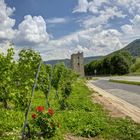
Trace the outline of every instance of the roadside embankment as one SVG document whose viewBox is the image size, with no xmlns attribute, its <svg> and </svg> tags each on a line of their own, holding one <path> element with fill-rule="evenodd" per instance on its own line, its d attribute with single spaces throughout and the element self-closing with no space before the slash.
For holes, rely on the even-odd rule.
<svg viewBox="0 0 140 140">
<path fill-rule="evenodd" d="M 109 102 L 110 102 L 110 106 L 114 106 L 116 109 L 120 111 L 127 116 L 131 117 L 134 121 L 140 123 L 140 108 L 137 107 L 117 97 L 109 93 L 98 87 L 94 85 L 89 81 L 87 82 L 87 86 L 97 92 L 102 96 Z"/>
</svg>

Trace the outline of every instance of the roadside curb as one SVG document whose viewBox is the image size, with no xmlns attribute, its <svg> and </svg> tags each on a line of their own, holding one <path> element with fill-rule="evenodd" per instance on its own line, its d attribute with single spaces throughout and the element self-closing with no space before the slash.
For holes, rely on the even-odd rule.
<svg viewBox="0 0 140 140">
<path fill-rule="evenodd" d="M 117 97 L 113 95 L 98 87 L 91 83 L 91 81 L 87 81 L 87 84 L 86 85 L 90 88 L 97 92 L 104 97 L 116 107 L 116 109 L 120 110 L 122 112 L 127 116 L 131 117 L 135 122 L 140 123 L 140 108 L 137 107 L 125 101 L 124 100 Z"/>
</svg>

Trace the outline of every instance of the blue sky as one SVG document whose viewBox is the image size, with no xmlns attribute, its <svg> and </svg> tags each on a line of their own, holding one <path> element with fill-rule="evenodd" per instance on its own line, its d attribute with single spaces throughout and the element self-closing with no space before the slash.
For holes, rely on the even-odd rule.
<svg viewBox="0 0 140 140">
<path fill-rule="evenodd" d="M 132 41 L 140 37 L 140 0 L 21 0 L 0 0 L 0 51 L 5 52 L 9 46 L 9 42 L 14 42 L 14 47 L 17 54 L 22 48 L 32 48 L 40 52 L 44 60 L 56 59 L 69 58 L 72 53 L 76 53 L 78 51 L 83 51 L 85 56 L 92 56 L 105 55 L 121 48 Z"/>
<path fill-rule="evenodd" d="M 60 2 L 57 0 L 23 0 L 21 3 L 21 0 L 6 0 L 7 5 L 11 7 L 15 7 L 16 9 L 12 17 L 16 19 L 15 29 L 16 28 L 17 28 L 20 23 L 24 18 L 25 15 L 39 16 L 40 15 L 46 20 L 54 18 L 63 18 L 67 19 L 67 22 L 64 24 L 57 24 L 57 26 L 53 24 L 54 25 L 48 23 L 48 32 L 54 36 L 52 37 L 58 38 L 73 32 L 80 28 L 79 24 L 75 22 L 80 17 L 78 13 L 77 15 L 72 13 L 73 8 L 77 3 L 77 1 L 75 0 L 61 0 L 61 2 Z"/>
</svg>

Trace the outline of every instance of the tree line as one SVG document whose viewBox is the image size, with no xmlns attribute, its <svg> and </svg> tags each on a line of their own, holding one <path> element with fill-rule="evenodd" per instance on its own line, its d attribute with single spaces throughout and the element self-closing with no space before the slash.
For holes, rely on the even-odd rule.
<svg viewBox="0 0 140 140">
<path fill-rule="evenodd" d="M 127 74 L 131 71 L 131 67 L 135 62 L 135 58 L 132 57 L 129 52 L 125 51 L 121 51 L 121 52 L 114 53 L 107 56 L 102 59 L 93 61 L 88 64 L 85 65 L 85 71 L 86 75 L 90 76 L 93 75 L 97 74 L 98 75 L 122 75 Z"/>
</svg>

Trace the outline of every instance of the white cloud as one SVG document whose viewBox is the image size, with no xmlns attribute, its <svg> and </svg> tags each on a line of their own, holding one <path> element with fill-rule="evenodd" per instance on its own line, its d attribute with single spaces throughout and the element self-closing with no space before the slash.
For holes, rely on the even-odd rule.
<svg viewBox="0 0 140 140">
<path fill-rule="evenodd" d="M 52 24 L 67 23 L 66 22 L 68 21 L 64 18 L 55 18 L 57 17 L 46 20 L 47 23 Z"/>
<path fill-rule="evenodd" d="M 83 52 L 85 53 L 83 54 L 89 53 L 89 49 L 80 45 L 76 45 L 78 46 L 74 49 L 74 53 L 75 51 L 77 54 L 78 51 Z"/>
<path fill-rule="evenodd" d="M 87 0 L 78 0 L 78 5 L 74 8 L 73 13 L 80 12 L 87 12 L 88 6 L 89 4 Z"/>
<path fill-rule="evenodd" d="M 88 12 L 88 11 L 92 13 L 98 13 L 99 8 L 101 7 L 103 3 L 107 3 L 109 1 L 107 0 L 94 0 L 90 1 L 86 0 L 78 0 L 78 5 L 74 8 L 73 13 L 79 12 L 80 13 L 84 12 Z"/>
<path fill-rule="evenodd" d="M 78 12 L 82 13 L 83 12 L 88 12 L 88 11 L 94 14 L 94 13 L 98 13 L 100 10 L 102 6 L 103 9 L 104 4 L 111 6 L 115 6 L 114 5 L 118 7 L 121 7 L 121 9 L 125 9 L 125 11 L 129 12 L 129 13 L 134 15 L 136 12 L 139 13 L 140 13 L 140 0 L 78 0 L 78 5 L 74 8 L 73 13 Z"/>
<path fill-rule="evenodd" d="M 15 31 L 14 32 L 13 28 L 15 24 L 15 20 L 11 18 L 9 17 L 12 16 L 13 13 L 15 9 L 16 8 L 11 8 L 9 7 L 5 4 L 4 0 L 0 0 L 0 40 L 6 40 L 13 39 Z"/>
<path fill-rule="evenodd" d="M 115 29 L 111 29 L 105 30 L 100 26 L 99 26 L 95 28 L 90 28 L 86 29 L 73 33 L 70 35 L 68 35 L 57 40 L 50 40 L 46 45 L 46 47 L 39 48 L 44 60 L 52 59 L 69 58 L 71 54 L 79 51 L 83 51 L 85 56 L 92 56 L 105 55 L 119 49 L 123 47 L 123 45 L 120 40 L 120 38 L 122 34 L 116 30 Z"/>
<path fill-rule="evenodd" d="M 140 1 L 138 0 L 115 0 L 116 4 L 118 4 L 118 5 L 123 7 L 129 14 L 134 15 L 137 13 L 138 14 L 140 14 Z"/>
<path fill-rule="evenodd" d="M 133 20 L 131 20 L 134 31 L 137 33 L 137 32 L 140 33 L 140 15 L 136 15 Z"/>
<path fill-rule="evenodd" d="M 26 15 L 28 16 L 25 16 L 23 21 L 19 24 L 18 29 L 16 34 L 15 43 L 22 46 L 22 45 L 24 46 L 37 45 L 41 45 L 47 43 L 49 40 L 49 35 L 46 30 L 46 25 L 45 21 L 42 16 L 36 16 L 32 17 L 31 15 Z"/>
<path fill-rule="evenodd" d="M 131 19 L 129 24 L 125 24 L 121 26 L 122 35 L 121 38 L 122 42 L 126 44 L 124 45 L 126 45 L 131 42 L 135 40 L 136 39 L 140 39 L 140 15 L 136 15 L 132 18 L 134 19 Z"/>
<path fill-rule="evenodd" d="M 140 36 L 140 14 L 138 14 L 140 7 L 139 0 L 112 0 L 96 0 L 79 0 L 77 5 L 73 11 L 73 13 L 80 12 L 85 12 L 90 13 L 90 16 L 86 17 L 84 21 L 83 18 L 80 22 L 85 28 L 56 40 L 52 40 L 47 30 L 46 22 L 49 24 L 53 24 L 66 23 L 68 19 L 60 18 L 55 18 L 49 19 L 45 22 L 42 16 L 35 16 L 33 17 L 30 15 L 25 16 L 23 21 L 18 25 L 18 29 L 16 31 L 12 29 L 15 24 L 15 20 L 9 17 L 13 14 L 15 9 L 7 7 L 3 0 L 0 0 L 0 8 L 2 9 L 0 12 L 0 39 L 9 40 L 14 38 L 14 41 L 16 46 L 16 53 L 17 49 L 25 47 L 25 46 L 33 48 L 40 52 L 44 60 L 66 58 L 70 58 L 70 55 L 78 51 L 83 51 L 85 56 L 92 56 L 105 55 L 119 49 L 123 47 L 126 40 L 130 42 L 127 38 L 136 38 L 136 36 Z M 127 18 L 129 19 L 128 11 L 131 15 L 132 19 L 127 23 L 121 26 L 121 33 L 114 27 L 108 27 L 110 20 L 118 21 L 115 19 L 125 18 L 127 14 Z M 5 51 L 8 46 L 7 42 L 5 41 L 0 48 L 1 51 Z M 135 13 L 135 16 L 132 15 Z"/>
<path fill-rule="evenodd" d="M 140 15 L 136 15 L 131 21 L 130 19 L 130 24 L 126 24 L 121 27 L 122 30 L 124 34 L 128 36 L 130 38 L 136 38 L 140 37 Z"/>
<path fill-rule="evenodd" d="M 123 32 L 123 33 L 128 34 L 133 34 L 133 29 L 131 25 L 127 24 L 126 24 L 121 27 L 121 28 Z"/>
<path fill-rule="evenodd" d="M 5 54 L 9 48 L 14 47 L 12 46 L 11 46 L 9 41 L 2 41 L 4 42 L 0 43 L 0 53 L 4 53 Z"/>
<path fill-rule="evenodd" d="M 88 11 L 94 14 L 95 14 L 99 13 L 100 9 L 99 11 L 100 8 L 103 4 L 108 2 L 108 0 L 92 0 L 94 1 L 90 1 L 88 7 Z"/>
<path fill-rule="evenodd" d="M 96 16 L 92 15 L 94 16 L 91 16 L 87 19 L 83 21 L 83 20 L 81 21 L 84 27 L 88 28 L 91 27 L 95 27 L 99 25 L 107 24 L 109 19 L 112 19 L 116 17 L 121 18 L 123 18 L 127 15 L 125 15 L 120 11 L 119 11 L 117 7 L 110 7 L 106 8 L 106 10 L 102 10 L 100 11 L 100 15 Z"/>
</svg>

